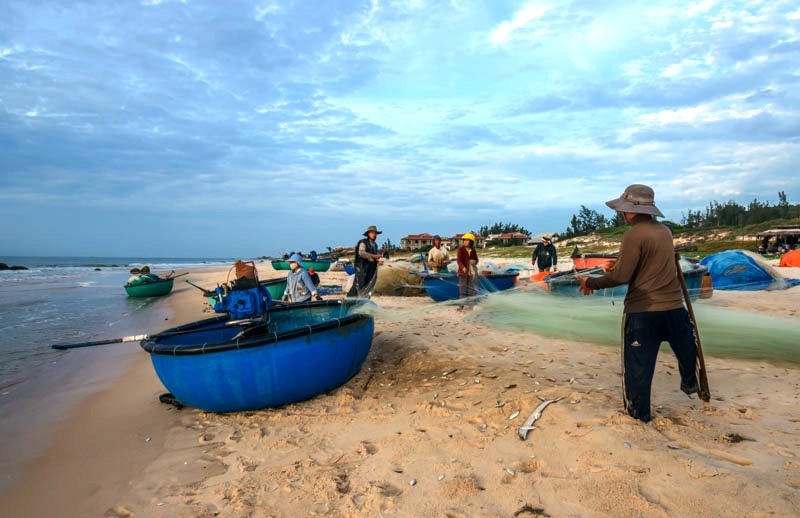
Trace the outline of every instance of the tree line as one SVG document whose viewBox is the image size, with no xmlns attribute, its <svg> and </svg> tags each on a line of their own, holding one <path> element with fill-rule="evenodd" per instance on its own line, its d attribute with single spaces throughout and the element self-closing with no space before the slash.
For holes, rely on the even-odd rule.
<svg viewBox="0 0 800 518">
<path fill-rule="evenodd" d="M 723 203 L 711 201 L 704 211 L 699 210 L 695 211 L 689 210 L 682 217 L 680 224 L 683 228 L 692 229 L 707 227 L 738 226 L 762 223 L 773 220 L 782 219 L 791 219 L 800 217 L 800 204 L 789 204 L 786 193 L 781 190 L 778 194 L 779 201 L 777 205 L 772 205 L 768 202 L 761 202 L 755 199 L 746 206 L 741 205 L 733 200 Z M 625 222 L 620 213 L 615 212 L 614 216 L 609 218 L 582 205 L 578 213 L 572 216 L 571 223 L 562 236 L 567 238 L 584 235 L 608 228 L 624 226 Z"/>
</svg>

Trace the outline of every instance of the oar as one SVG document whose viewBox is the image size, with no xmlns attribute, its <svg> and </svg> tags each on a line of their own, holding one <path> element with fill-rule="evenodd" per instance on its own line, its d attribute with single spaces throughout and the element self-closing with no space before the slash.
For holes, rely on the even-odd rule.
<svg viewBox="0 0 800 518">
<path fill-rule="evenodd" d="M 194 287 L 203 291 L 204 295 L 208 297 L 212 296 L 216 296 L 216 292 L 214 291 L 207 290 L 195 284 L 189 280 L 185 280 L 185 282 Z"/>
<path fill-rule="evenodd" d="M 64 350 L 74 348 L 86 347 L 100 345 L 128 342 L 140 341 L 148 338 L 148 335 L 134 335 L 113 339 L 104 340 L 87 342 L 70 344 L 55 344 L 51 345 L 52 349 Z"/>
<path fill-rule="evenodd" d="M 698 393 L 699 398 L 706 402 L 710 401 L 710 391 L 704 359 L 700 341 L 699 332 L 689 293 L 680 264 L 680 255 L 675 252 L 675 257 L 678 276 L 686 306 L 691 320 L 694 326 L 695 335 L 697 350 L 697 372 L 700 389 Z"/>
<path fill-rule="evenodd" d="M 104 340 L 71 344 L 55 344 L 51 345 L 51 348 L 61 350 L 117 343 L 141 341 L 149 339 L 150 335 L 145 334 L 143 335 L 132 335 L 119 338 Z M 171 336 L 194 333 L 197 329 L 192 328 L 166 332 L 162 332 L 153 336 L 160 337 L 164 337 Z M 242 320 L 240 321 L 234 321 L 228 325 L 241 325 L 248 322 L 248 320 Z"/>
<path fill-rule="evenodd" d="M 186 275 L 188 275 L 189 272 L 185 272 L 174 276 L 172 276 L 173 271 L 166 277 L 167 279 L 171 278 L 175 279 L 174 278 L 180 277 Z"/>
</svg>

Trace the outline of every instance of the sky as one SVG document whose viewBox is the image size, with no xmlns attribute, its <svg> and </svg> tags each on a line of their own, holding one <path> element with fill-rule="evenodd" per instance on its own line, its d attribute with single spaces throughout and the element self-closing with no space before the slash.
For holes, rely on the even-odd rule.
<svg viewBox="0 0 800 518">
<path fill-rule="evenodd" d="M 800 203 L 800 5 L 796 0 L 698 1 L 317 0 L 229 1 L 208 0 L 78 1 L 0 0 L 0 256 L 38 255 L 249 258 L 354 245 L 370 224 L 382 230 L 378 242 L 399 245 L 403 236 L 425 232 L 450 236 L 498 223 L 518 224 L 534 235 L 564 231 L 582 206 L 612 218 L 604 202 L 618 196 L 632 182 L 650 185 L 666 218 L 679 223 L 689 210 L 704 210 L 711 201 L 747 204 L 756 199 L 774 205 L 783 191 L 791 204 Z"/>
</svg>

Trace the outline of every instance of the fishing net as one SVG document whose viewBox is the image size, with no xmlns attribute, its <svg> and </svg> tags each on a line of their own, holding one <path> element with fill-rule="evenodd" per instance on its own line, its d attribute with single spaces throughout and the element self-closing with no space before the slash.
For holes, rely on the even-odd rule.
<svg viewBox="0 0 800 518">
<path fill-rule="evenodd" d="M 379 267 L 378 274 L 374 294 L 378 295 L 393 296 L 427 296 L 422 284 L 422 277 L 411 272 L 420 270 L 417 266 L 408 261 L 396 261 L 392 262 L 388 262 Z"/>
<path fill-rule="evenodd" d="M 532 285 L 525 287 L 491 294 L 480 300 L 477 311 L 471 314 L 467 318 L 488 326 L 556 338 L 618 347 L 620 343 L 623 297 L 580 297 L 555 295 Z M 713 305 L 710 300 L 693 304 L 704 354 L 720 357 L 766 360 L 778 363 L 787 362 L 800 365 L 800 342 L 796 319 L 768 315 L 725 306 Z"/>
</svg>

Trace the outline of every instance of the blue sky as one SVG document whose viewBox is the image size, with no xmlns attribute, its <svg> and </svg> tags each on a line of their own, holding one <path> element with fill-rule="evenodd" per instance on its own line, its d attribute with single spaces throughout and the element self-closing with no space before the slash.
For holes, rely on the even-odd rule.
<svg viewBox="0 0 800 518">
<path fill-rule="evenodd" d="M 377 225 L 395 245 L 407 234 L 426 232 L 450 235 L 501 222 L 518 224 L 535 233 L 563 231 L 582 205 L 611 217 L 604 203 L 635 182 L 653 186 L 657 204 L 672 221 L 713 201 L 778 202 L 778 191 L 785 192 L 790 203 L 800 203 L 800 4 L 794 1 L 533 1 L 476 0 L 114 1 L 0 0 L 0 255 L 104 255 L 248 257 L 353 245 L 368 225 Z"/>
</svg>

